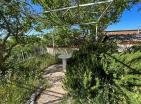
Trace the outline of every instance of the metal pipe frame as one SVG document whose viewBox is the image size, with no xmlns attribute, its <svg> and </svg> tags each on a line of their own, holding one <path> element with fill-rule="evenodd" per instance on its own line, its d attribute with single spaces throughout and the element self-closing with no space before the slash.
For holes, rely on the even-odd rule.
<svg viewBox="0 0 141 104">
<path fill-rule="evenodd" d="M 93 22 L 83 23 L 84 25 L 97 24 L 104 15 L 109 8 L 113 2 L 113 0 L 112 0 L 110 4 L 108 6 L 100 16 L 97 21 Z"/>
<path fill-rule="evenodd" d="M 54 12 L 63 11 L 64 10 L 73 9 L 78 7 L 78 4 L 77 6 L 75 5 L 76 6 L 67 7 L 56 9 L 45 11 L 45 13 Z M 84 4 L 79 5 L 79 7 L 83 7 L 95 5 L 106 3 L 112 2 L 114 0 L 107 0 L 109 1 L 104 1 L 92 3 Z"/>
<path fill-rule="evenodd" d="M 138 34 L 140 34 L 140 31 L 141 25 L 139 26 L 138 27 Z"/>
</svg>

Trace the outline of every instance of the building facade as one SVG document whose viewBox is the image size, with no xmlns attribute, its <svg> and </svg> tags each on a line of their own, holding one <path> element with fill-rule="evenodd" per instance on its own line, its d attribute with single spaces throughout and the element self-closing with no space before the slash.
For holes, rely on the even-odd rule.
<svg viewBox="0 0 141 104">
<path fill-rule="evenodd" d="M 132 47 L 134 45 L 141 45 L 141 32 L 140 34 L 139 30 L 119 30 L 115 31 L 106 31 L 106 34 L 110 40 L 112 40 L 116 41 L 118 46 L 119 46 L 119 52 L 123 51 L 129 48 L 130 47 Z"/>
</svg>

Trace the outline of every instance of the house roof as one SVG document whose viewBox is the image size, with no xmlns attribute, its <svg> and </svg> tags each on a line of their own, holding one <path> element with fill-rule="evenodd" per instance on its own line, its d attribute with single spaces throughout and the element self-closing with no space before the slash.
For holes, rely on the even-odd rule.
<svg viewBox="0 0 141 104">
<path fill-rule="evenodd" d="M 117 44 L 130 45 L 132 44 L 133 45 L 137 44 L 141 44 L 141 34 L 139 34 L 137 29 L 135 30 L 118 30 L 110 31 L 106 31 L 106 35 L 108 36 L 110 40 L 115 40 L 119 43 Z"/>
<path fill-rule="evenodd" d="M 118 30 L 110 31 L 106 31 L 106 35 L 110 36 L 119 35 L 138 35 L 138 30 L 137 29 L 135 30 Z"/>
</svg>

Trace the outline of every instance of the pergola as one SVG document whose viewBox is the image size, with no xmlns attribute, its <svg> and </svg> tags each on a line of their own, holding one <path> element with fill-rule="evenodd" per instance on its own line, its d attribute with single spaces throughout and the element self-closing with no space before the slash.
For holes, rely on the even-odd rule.
<svg viewBox="0 0 141 104">
<path fill-rule="evenodd" d="M 81 7 L 87 7 L 96 5 L 108 3 L 108 5 L 105 9 L 100 15 L 96 21 L 84 23 L 81 23 L 81 25 L 88 25 L 95 24 L 96 26 L 96 37 L 95 38 L 97 41 L 98 37 L 98 24 L 101 19 L 105 14 L 107 11 L 111 6 L 114 0 L 105 0 L 107 1 L 102 1 L 90 3 L 84 4 L 80 4 L 68 7 L 59 8 L 55 9 L 57 8 L 54 9 L 45 11 L 44 13 L 56 12 L 63 11 L 67 12 L 69 10 Z M 66 71 L 67 59 L 71 57 L 70 55 L 60 55 L 59 58 L 61 58 L 63 63 L 63 67 L 64 71 Z M 54 36 L 52 36 L 53 46 L 53 51 L 54 49 Z"/>
<path fill-rule="evenodd" d="M 108 0 L 106 1 L 96 2 L 92 3 L 82 4 L 75 6 L 77 5 L 73 6 L 67 7 L 56 9 L 45 11 L 45 13 L 52 12 L 62 11 L 65 10 L 77 8 L 79 5 L 79 7 L 83 7 L 95 5 L 107 3 L 114 1 L 112 0 Z"/>
<path fill-rule="evenodd" d="M 71 9 L 74 9 L 80 7 L 86 7 L 96 5 L 102 4 L 109 3 L 107 7 L 105 9 L 101 14 L 97 20 L 98 21 L 89 22 L 85 23 L 81 23 L 81 25 L 88 25 L 95 24 L 96 26 L 96 41 L 98 36 L 97 35 L 98 31 L 97 33 L 98 27 L 97 23 L 98 25 L 98 23 L 104 15 L 108 9 L 109 9 L 112 4 L 114 0 L 107 0 L 105 1 L 96 2 L 84 4 L 76 5 L 68 7 L 54 9 L 45 11 L 44 13 L 57 12 L 62 11 L 66 11 L 66 12 Z"/>
</svg>

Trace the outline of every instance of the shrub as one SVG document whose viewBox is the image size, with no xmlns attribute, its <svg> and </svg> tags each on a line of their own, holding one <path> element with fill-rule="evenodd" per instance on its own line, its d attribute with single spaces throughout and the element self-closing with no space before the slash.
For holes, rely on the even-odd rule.
<svg viewBox="0 0 141 104">
<path fill-rule="evenodd" d="M 18 62 L 12 61 L 16 59 L 10 60 L 9 61 L 9 68 L 7 73 L 0 82 L 0 104 L 22 104 L 30 97 L 33 92 L 40 84 L 44 84 L 44 81 L 41 76 L 45 68 L 49 66 L 51 64 L 55 63 L 56 61 L 55 57 L 48 55 L 50 54 L 45 54 L 44 56 L 40 56 L 32 58 L 22 62 Z"/>
<path fill-rule="evenodd" d="M 96 43 L 93 45 L 87 45 L 86 47 L 82 47 L 79 52 L 74 55 L 67 68 L 66 76 L 64 82 L 65 87 L 68 91 L 71 96 L 75 99 L 77 103 L 84 104 L 84 103 L 93 104 L 140 104 L 141 102 L 141 92 L 140 88 L 141 84 L 141 77 L 140 73 L 141 71 L 140 67 L 141 58 L 140 60 L 141 53 L 140 52 L 124 54 L 122 52 L 121 54 L 114 52 L 115 53 L 111 52 L 114 51 L 112 47 L 106 43 L 102 44 Z"/>
</svg>

